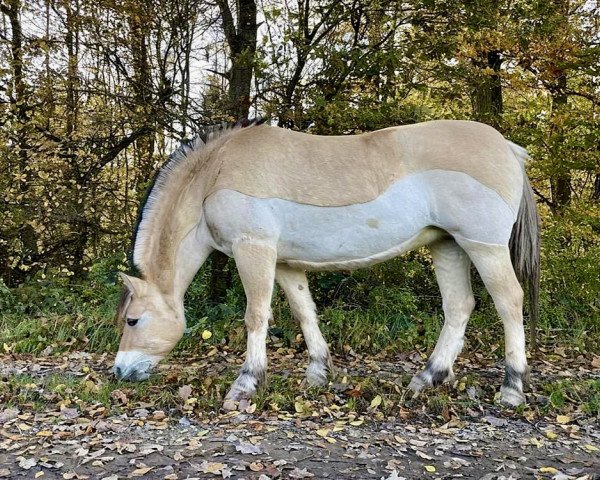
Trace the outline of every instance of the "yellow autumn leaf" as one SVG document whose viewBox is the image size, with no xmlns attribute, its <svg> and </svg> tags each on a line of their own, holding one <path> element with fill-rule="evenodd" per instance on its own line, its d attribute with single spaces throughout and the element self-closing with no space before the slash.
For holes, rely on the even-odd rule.
<svg viewBox="0 0 600 480">
<path fill-rule="evenodd" d="M 35 474 L 34 478 L 36 478 L 36 479 L 41 477 L 44 476 L 44 472 L 42 471 L 40 471 Z"/>
<path fill-rule="evenodd" d="M 566 415 L 557 415 L 556 419 L 557 423 L 562 424 L 566 424 L 570 422 L 571 422 L 572 418 Z"/>
<path fill-rule="evenodd" d="M 304 404 L 302 403 L 297 401 L 294 405 L 296 413 L 303 413 L 304 411 Z"/>
<path fill-rule="evenodd" d="M 381 405 L 382 401 L 382 398 L 379 394 L 372 399 L 370 406 L 372 408 L 376 408 Z"/>
<path fill-rule="evenodd" d="M 436 472 L 436 468 L 434 466 L 430 465 L 423 466 L 427 472 L 432 473 Z"/>
<path fill-rule="evenodd" d="M 538 470 L 542 473 L 547 473 L 554 474 L 558 473 L 558 470 L 556 468 L 552 467 L 542 467 Z"/>
<path fill-rule="evenodd" d="M 51 431 L 46 430 L 42 430 L 37 433 L 36 436 L 45 437 L 49 437 L 53 435 Z"/>
<path fill-rule="evenodd" d="M 202 472 L 205 473 L 220 473 L 221 470 L 226 467 L 226 464 L 220 463 L 214 462 L 216 463 L 210 462 L 207 465 L 203 466 L 203 468 Z"/>
<path fill-rule="evenodd" d="M 213 333 L 208 330 L 204 330 L 201 335 L 203 340 L 207 340 L 211 338 Z"/>
<path fill-rule="evenodd" d="M 316 431 L 317 435 L 322 436 L 320 437 L 325 437 L 329 434 L 331 430 L 327 429 L 320 429 Z"/>
<path fill-rule="evenodd" d="M 337 442 L 335 438 L 331 437 L 325 437 L 325 440 L 328 442 L 333 444 Z"/>
<path fill-rule="evenodd" d="M 547 431 L 546 433 L 545 431 L 545 436 L 549 439 L 553 440 L 557 438 L 558 436 L 557 434 L 551 431 Z"/>
<path fill-rule="evenodd" d="M 600 448 L 597 447 L 590 444 L 583 445 L 585 449 L 591 452 L 596 452 L 600 451 Z"/>
<path fill-rule="evenodd" d="M 359 426 L 363 424 L 364 422 L 364 420 L 360 419 L 362 420 L 358 420 L 352 421 L 351 420 L 350 425 L 355 426 Z"/>
<path fill-rule="evenodd" d="M 537 446 L 535 447 L 540 448 L 542 447 L 544 443 L 538 439 L 534 437 L 533 437 L 529 439 L 529 443 L 532 445 Z"/>
</svg>

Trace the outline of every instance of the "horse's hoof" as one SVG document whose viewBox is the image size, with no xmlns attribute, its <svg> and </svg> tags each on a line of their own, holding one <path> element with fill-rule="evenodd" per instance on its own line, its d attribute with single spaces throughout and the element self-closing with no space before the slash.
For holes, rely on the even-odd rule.
<svg viewBox="0 0 600 480">
<path fill-rule="evenodd" d="M 525 395 L 521 392 L 513 388 L 503 386 L 500 390 L 500 401 L 503 405 L 508 407 L 513 408 L 526 403 L 526 399 Z"/>
<path fill-rule="evenodd" d="M 417 398 L 421 391 L 432 386 L 432 384 L 429 378 L 425 378 L 421 373 L 414 376 L 408 386 L 409 390 L 413 391 L 413 398 Z"/>
<path fill-rule="evenodd" d="M 235 400 L 231 399 L 226 399 L 223 404 L 222 406 L 222 410 L 226 412 L 236 411 L 238 408 L 239 402 Z"/>
<path fill-rule="evenodd" d="M 246 412 L 251 405 L 251 400 L 248 398 L 243 398 L 239 400 L 235 400 L 230 398 L 225 400 L 222 406 L 222 410 L 226 412 L 237 411 Z"/>
<path fill-rule="evenodd" d="M 318 362 L 311 362 L 308 366 L 306 372 L 306 377 L 307 381 L 310 386 L 325 386 L 329 384 L 328 377 L 328 369 L 326 365 L 322 363 Z"/>
</svg>

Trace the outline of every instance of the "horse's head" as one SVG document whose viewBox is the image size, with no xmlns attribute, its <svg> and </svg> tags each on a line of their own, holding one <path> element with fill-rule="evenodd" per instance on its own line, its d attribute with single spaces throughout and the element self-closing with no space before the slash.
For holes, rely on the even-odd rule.
<svg viewBox="0 0 600 480">
<path fill-rule="evenodd" d="M 185 328 L 185 321 L 182 307 L 177 306 L 172 300 L 151 283 L 141 279 L 120 274 L 124 282 L 124 288 L 118 308 L 117 315 L 124 325 L 118 353 L 115 358 L 114 373 L 119 379 L 137 381 L 146 379 L 149 375 L 149 370 L 171 351 L 182 336 Z"/>
</svg>

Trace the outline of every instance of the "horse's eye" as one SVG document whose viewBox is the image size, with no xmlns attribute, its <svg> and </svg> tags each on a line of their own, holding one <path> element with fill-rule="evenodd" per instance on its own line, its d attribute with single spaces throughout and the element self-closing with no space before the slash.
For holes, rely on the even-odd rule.
<svg viewBox="0 0 600 480">
<path fill-rule="evenodd" d="M 128 318 L 127 320 L 127 324 L 130 326 L 135 326 L 137 323 L 139 319 L 137 318 Z"/>
</svg>

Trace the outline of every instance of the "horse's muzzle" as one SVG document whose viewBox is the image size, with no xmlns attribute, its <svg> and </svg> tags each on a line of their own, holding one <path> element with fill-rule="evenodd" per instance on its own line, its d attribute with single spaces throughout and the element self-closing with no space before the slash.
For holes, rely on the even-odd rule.
<svg viewBox="0 0 600 480">
<path fill-rule="evenodd" d="M 149 376 L 148 370 L 141 370 L 133 368 L 124 369 L 123 367 L 115 366 L 113 370 L 115 375 L 119 380 L 130 381 L 139 381 L 146 380 Z"/>
<path fill-rule="evenodd" d="M 113 370 L 115 375 L 119 380 L 134 381 L 139 381 L 146 380 L 149 376 L 149 371 L 156 362 L 146 355 L 135 352 L 118 352 Z"/>
</svg>

